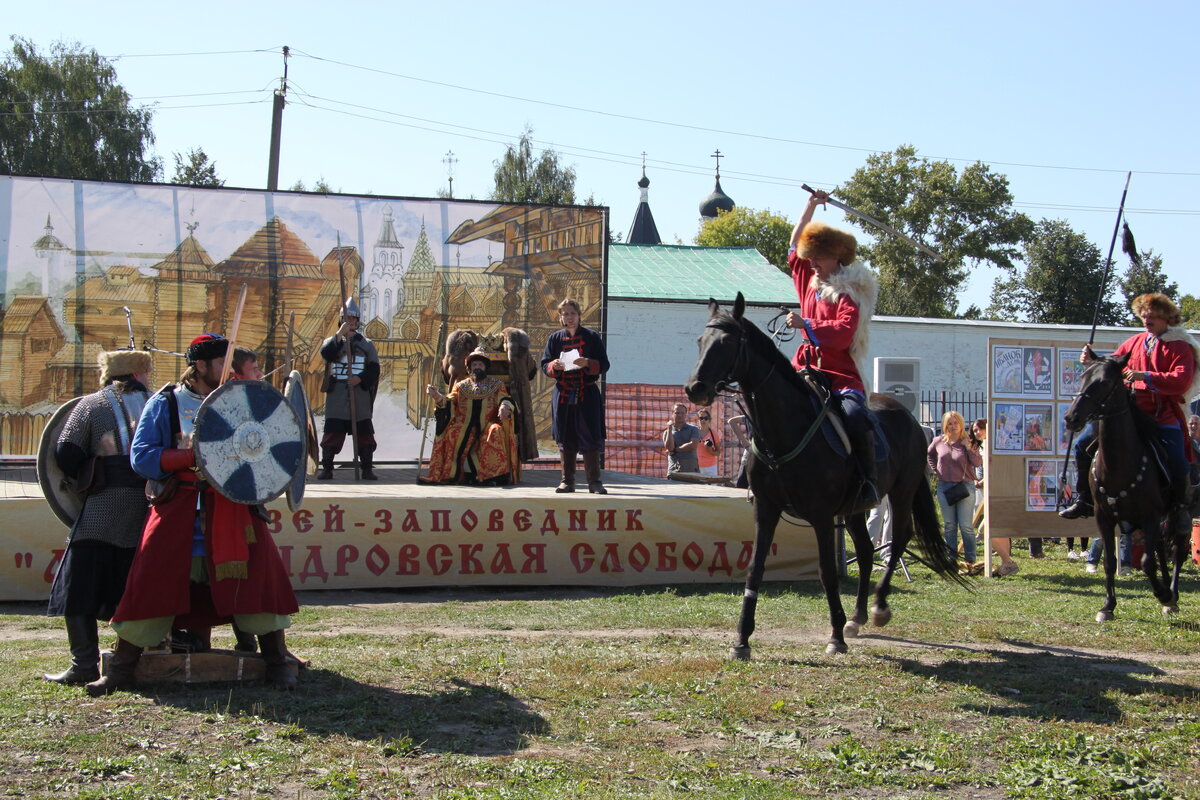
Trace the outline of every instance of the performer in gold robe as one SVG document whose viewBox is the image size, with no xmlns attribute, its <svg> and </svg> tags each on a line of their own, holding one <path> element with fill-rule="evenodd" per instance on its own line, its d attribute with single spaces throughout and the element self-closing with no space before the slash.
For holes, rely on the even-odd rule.
<svg viewBox="0 0 1200 800">
<path fill-rule="evenodd" d="M 455 384 L 449 395 L 444 395 L 429 385 L 426 393 L 433 397 L 437 406 L 438 432 L 431 456 L 429 474 L 421 483 L 470 483 L 501 485 L 519 482 L 521 466 L 513 424 L 515 406 L 502 379 L 486 374 L 491 360 L 481 348 L 468 355 L 466 364 L 471 376 Z"/>
</svg>

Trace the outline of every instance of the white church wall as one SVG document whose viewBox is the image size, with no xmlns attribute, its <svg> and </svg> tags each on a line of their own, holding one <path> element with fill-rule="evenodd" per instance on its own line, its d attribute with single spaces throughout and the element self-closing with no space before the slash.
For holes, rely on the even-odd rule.
<svg viewBox="0 0 1200 800">
<path fill-rule="evenodd" d="M 921 361 L 919 391 L 987 392 L 989 338 L 1044 338 L 1048 340 L 1077 339 L 1082 343 L 1088 339 L 1089 326 L 1027 324 L 979 321 L 876 317 L 872 322 L 865 378 L 870 379 L 876 357 L 918 357 Z M 617 299 L 609 303 L 607 347 L 612 366 L 606 380 L 616 383 L 683 384 L 697 358 L 697 340 L 708 317 L 707 303 L 659 303 Z M 1138 331 L 1133 328 L 1102 327 L 1097 330 L 1097 346 L 1106 343 L 1111 347 Z M 778 312 L 778 308 L 748 307 L 747 316 L 764 331 L 767 321 Z M 798 343 L 795 338 L 781 348 L 790 358 Z"/>
</svg>

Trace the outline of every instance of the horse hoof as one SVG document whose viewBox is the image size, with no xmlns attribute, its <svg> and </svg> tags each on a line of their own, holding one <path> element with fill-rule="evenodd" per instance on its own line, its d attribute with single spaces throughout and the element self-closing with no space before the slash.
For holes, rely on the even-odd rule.
<svg viewBox="0 0 1200 800">
<path fill-rule="evenodd" d="M 1096 616 L 1096 622 L 1104 622 L 1113 620 L 1115 618 L 1115 614 L 1113 612 L 1103 611 L 1099 611 Z"/>
<path fill-rule="evenodd" d="M 887 625 L 892 618 L 892 610 L 889 608 L 881 608 L 877 606 L 872 609 L 872 622 L 877 627 L 883 627 Z"/>
<path fill-rule="evenodd" d="M 826 654 L 834 655 L 845 654 L 848 649 L 844 642 L 830 642 L 825 649 Z"/>
<path fill-rule="evenodd" d="M 1163 605 L 1161 609 L 1162 615 L 1167 616 L 1172 615 L 1178 612 L 1178 608 L 1177 605 Z"/>
<path fill-rule="evenodd" d="M 730 659 L 732 660 L 749 661 L 751 657 L 751 648 L 747 645 L 738 645 L 732 647 L 730 651 Z"/>
<path fill-rule="evenodd" d="M 860 632 L 861 626 L 857 621 L 851 620 L 844 625 L 843 631 L 844 637 L 857 638 Z"/>
</svg>

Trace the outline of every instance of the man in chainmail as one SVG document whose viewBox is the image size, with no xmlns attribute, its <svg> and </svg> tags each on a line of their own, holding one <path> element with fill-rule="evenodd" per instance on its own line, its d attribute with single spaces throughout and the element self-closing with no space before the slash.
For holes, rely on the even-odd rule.
<svg viewBox="0 0 1200 800">
<path fill-rule="evenodd" d="M 59 468 L 78 483 L 81 478 L 90 485 L 83 507 L 71 530 L 66 550 L 52 585 L 48 614 L 64 616 L 71 657 L 71 664 L 64 672 L 44 675 L 46 680 L 75 685 L 99 679 L 98 619 L 110 620 L 124 591 L 127 576 L 148 510 L 144 492 L 145 479 L 133 471 L 130 462 L 130 448 L 136 424 L 148 397 L 147 385 L 152 364 L 150 353 L 137 351 L 100 352 L 99 361 L 101 390 L 80 399 L 71 412 L 57 442 L 54 455 Z"/>
<path fill-rule="evenodd" d="M 372 416 L 373 404 L 380 373 L 380 362 L 374 343 L 358 331 L 360 316 L 359 308 L 354 298 L 347 298 L 343 307 L 342 323 L 337 332 L 322 342 L 320 352 L 327 365 L 327 376 L 323 389 L 327 393 L 323 434 L 320 444 L 322 452 L 321 469 L 316 477 L 320 480 L 332 479 L 334 460 L 351 431 L 351 392 L 354 398 L 353 413 L 361 474 L 363 480 L 377 480 L 372 461 L 376 445 Z"/>
</svg>

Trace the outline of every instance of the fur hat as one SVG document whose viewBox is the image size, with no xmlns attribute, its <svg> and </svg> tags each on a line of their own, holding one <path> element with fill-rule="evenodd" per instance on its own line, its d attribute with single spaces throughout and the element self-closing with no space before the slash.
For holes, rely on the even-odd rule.
<svg viewBox="0 0 1200 800">
<path fill-rule="evenodd" d="M 481 346 L 480 346 L 466 356 L 465 363 L 470 367 L 471 362 L 477 360 L 483 360 L 490 368 L 491 362 L 490 357 Z"/>
<path fill-rule="evenodd" d="M 116 377 L 141 373 L 150 373 L 152 366 L 152 358 L 149 352 L 132 350 L 102 351 L 98 357 L 98 364 L 101 374 L 100 379 L 101 385 L 107 385 Z"/>
<path fill-rule="evenodd" d="M 1179 326 L 1182 321 L 1182 314 L 1177 305 L 1166 295 L 1162 293 L 1155 292 L 1142 294 L 1135 297 L 1131 304 L 1131 309 L 1135 315 L 1147 312 L 1162 319 L 1170 326 Z"/>
<path fill-rule="evenodd" d="M 800 257 L 811 260 L 817 258 L 834 258 L 844 266 L 855 261 L 856 241 L 853 234 L 818 221 L 808 223 L 804 228 L 797 244 L 797 252 Z"/>
<path fill-rule="evenodd" d="M 205 333 L 193 339 L 185 353 L 186 362 L 190 366 L 202 360 L 209 360 L 224 357 L 228 352 L 229 341 L 218 334 Z"/>
</svg>

